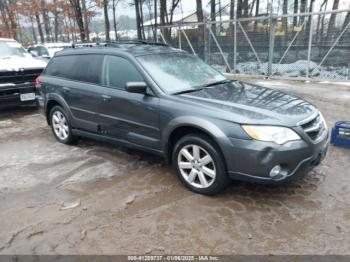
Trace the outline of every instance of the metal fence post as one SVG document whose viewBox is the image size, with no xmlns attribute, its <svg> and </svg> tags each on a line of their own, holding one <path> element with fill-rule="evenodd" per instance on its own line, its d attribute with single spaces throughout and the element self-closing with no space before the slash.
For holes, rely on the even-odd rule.
<svg viewBox="0 0 350 262">
<path fill-rule="evenodd" d="M 202 25 L 203 27 L 203 33 L 204 55 L 204 60 L 207 64 L 208 62 L 208 34 L 209 36 L 207 29 L 208 31 L 208 25 L 206 17 L 204 17 L 204 24 Z"/>
<path fill-rule="evenodd" d="M 236 69 L 237 65 L 237 22 L 235 18 L 234 23 L 234 73 L 238 72 L 237 71 Z"/>
<path fill-rule="evenodd" d="M 212 49 L 212 44 L 211 46 L 212 41 L 212 37 L 210 33 L 208 31 L 207 39 L 206 37 L 207 43 L 207 53 L 208 61 L 207 61 L 210 65 L 212 61 L 212 55 L 211 57 Z M 212 27 L 212 25 L 210 22 L 208 25 L 208 27 Z M 207 21 L 209 22 L 209 20 Z"/>
<path fill-rule="evenodd" d="M 179 49 L 182 49 L 181 36 L 181 25 L 179 25 L 178 28 L 178 37 L 179 45 Z"/>
<path fill-rule="evenodd" d="M 311 56 L 312 40 L 313 21 L 313 16 L 311 13 L 310 18 L 311 19 L 309 25 L 310 25 L 309 30 L 309 37 L 308 50 L 307 63 L 306 78 L 309 79 L 310 64 Z M 313 9 L 311 6 L 311 10 Z"/>
<path fill-rule="evenodd" d="M 270 3 L 268 4 L 269 20 L 269 24 L 270 28 L 269 33 L 269 44 L 268 63 L 268 70 L 267 75 L 268 77 L 272 75 L 272 71 L 274 52 L 274 47 L 275 31 L 275 27 L 272 10 L 272 4 Z"/>
</svg>

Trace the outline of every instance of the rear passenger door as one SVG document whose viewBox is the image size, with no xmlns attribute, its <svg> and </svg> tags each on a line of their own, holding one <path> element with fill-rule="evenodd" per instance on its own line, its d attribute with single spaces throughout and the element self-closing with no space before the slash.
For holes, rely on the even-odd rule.
<svg viewBox="0 0 350 262">
<path fill-rule="evenodd" d="M 96 133 L 100 131 L 99 125 L 101 121 L 98 114 L 99 103 L 101 103 L 101 86 L 100 86 L 103 55 L 95 54 L 86 54 L 82 55 L 76 55 L 72 56 L 68 55 L 55 57 L 48 68 L 48 74 L 58 78 L 54 81 L 57 90 L 56 93 L 60 93 L 68 105 L 73 117 L 73 127 L 76 128 Z"/>
<path fill-rule="evenodd" d="M 106 128 L 108 134 L 116 138 L 122 139 L 135 144 L 157 150 L 160 149 L 159 114 L 159 98 L 155 96 L 150 92 L 147 94 L 130 93 L 125 90 L 125 84 L 128 82 L 145 82 L 144 77 L 133 63 L 125 58 L 111 55 L 106 55 L 103 63 L 102 76 L 102 84 L 104 87 L 103 102 L 100 108 L 100 112 L 102 120 L 102 126 Z"/>
</svg>

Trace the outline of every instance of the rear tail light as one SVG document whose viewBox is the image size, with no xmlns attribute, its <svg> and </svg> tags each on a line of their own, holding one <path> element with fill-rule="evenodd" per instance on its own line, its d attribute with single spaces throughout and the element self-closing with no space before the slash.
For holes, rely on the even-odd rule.
<svg viewBox="0 0 350 262">
<path fill-rule="evenodd" d="M 43 78 L 40 74 L 36 79 L 35 82 L 35 88 L 38 89 L 41 87 L 41 83 Z"/>
</svg>

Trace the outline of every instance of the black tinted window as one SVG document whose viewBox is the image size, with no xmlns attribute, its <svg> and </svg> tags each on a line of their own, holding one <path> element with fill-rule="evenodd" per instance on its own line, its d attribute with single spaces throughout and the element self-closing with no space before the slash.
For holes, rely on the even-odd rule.
<svg viewBox="0 0 350 262">
<path fill-rule="evenodd" d="M 100 84 L 100 75 L 102 65 L 103 57 L 102 55 L 76 55 L 74 56 L 62 56 L 54 57 L 46 69 L 45 74 L 74 80 L 79 81 L 91 83 Z"/>
<path fill-rule="evenodd" d="M 125 59 L 120 57 L 114 56 L 105 56 L 105 59 L 103 67 L 103 76 L 102 83 L 103 85 L 115 88 L 124 88 L 127 82 L 140 82 L 145 81 L 141 75 L 132 63 Z"/>
<path fill-rule="evenodd" d="M 38 56 L 49 56 L 49 54 L 46 48 L 44 47 L 38 46 L 37 48 L 36 46 L 37 53 L 38 51 Z"/>
<path fill-rule="evenodd" d="M 70 72 L 75 59 L 75 57 L 71 56 L 58 56 L 60 57 L 56 57 L 52 58 L 45 71 L 45 74 L 52 76 L 60 77 L 65 78 L 70 78 Z"/>
</svg>

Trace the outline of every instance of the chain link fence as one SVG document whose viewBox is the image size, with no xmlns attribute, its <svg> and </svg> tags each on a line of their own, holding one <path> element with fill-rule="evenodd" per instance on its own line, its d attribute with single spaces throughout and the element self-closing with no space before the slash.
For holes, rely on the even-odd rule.
<svg viewBox="0 0 350 262">
<path fill-rule="evenodd" d="M 337 11 L 318 12 L 277 16 L 272 14 L 257 17 L 243 18 L 227 21 L 206 21 L 202 23 L 186 23 L 160 27 L 159 34 L 159 39 L 175 47 L 194 53 L 219 70 L 223 72 L 248 75 L 259 75 L 270 77 L 328 80 L 350 80 L 350 10 L 335 10 Z"/>
</svg>

